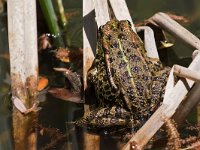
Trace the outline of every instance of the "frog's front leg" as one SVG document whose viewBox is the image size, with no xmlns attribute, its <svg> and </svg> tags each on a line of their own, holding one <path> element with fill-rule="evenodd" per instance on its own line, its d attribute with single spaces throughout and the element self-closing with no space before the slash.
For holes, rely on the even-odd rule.
<svg viewBox="0 0 200 150">
<path fill-rule="evenodd" d="M 76 121 L 75 124 L 79 126 L 86 126 L 91 127 L 102 128 L 114 126 L 123 126 L 129 123 L 131 117 L 131 113 L 122 108 L 114 106 L 113 107 L 99 108 L 96 109 L 88 113 L 82 118 L 81 119 Z"/>
</svg>

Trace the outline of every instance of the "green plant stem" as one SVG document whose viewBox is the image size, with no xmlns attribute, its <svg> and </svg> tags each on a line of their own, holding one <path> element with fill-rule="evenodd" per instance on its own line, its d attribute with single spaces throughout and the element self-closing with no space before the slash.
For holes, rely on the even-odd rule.
<svg viewBox="0 0 200 150">
<path fill-rule="evenodd" d="M 39 0 L 40 4 L 42 10 L 46 21 L 49 29 L 50 33 L 55 36 L 54 42 L 55 40 L 55 46 L 60 47 L 64 47 L 64 43 L 62 37 L 60 35 L 60 29 L 57 22 L 57 18 L 53 7 L 52 2 L 51 0 Z"/>
<path fill-rule="evenodd" d="M 63 5 L 62 0 L 56 0 L 56 1 L 58 8 L 59 13 L 61 22 L 63 27 L 65 27 L 66 26 L 68 22 L 66 17 L 65 14 Z"/>
</svg>

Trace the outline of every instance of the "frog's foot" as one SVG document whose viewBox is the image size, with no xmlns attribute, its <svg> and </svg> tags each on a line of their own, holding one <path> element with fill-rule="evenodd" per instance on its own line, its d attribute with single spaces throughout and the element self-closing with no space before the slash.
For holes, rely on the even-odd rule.
<svg viewBox="0 0 200 150">
<path fill-rule="evenodd" d="M 74 123 L 79 126 L 83 126 L 94 127 L 101 128 L 115 126 L 119 126 L 126 125 L 128 120 L 128 118 L 130 118 L 131 113 L 122 108 L 114 106 L 110 108 L 98 108 L 92 111 L 85 115 L 84 116 L 84 117 L 79 120 L 78 120 Z"/>
</svg>

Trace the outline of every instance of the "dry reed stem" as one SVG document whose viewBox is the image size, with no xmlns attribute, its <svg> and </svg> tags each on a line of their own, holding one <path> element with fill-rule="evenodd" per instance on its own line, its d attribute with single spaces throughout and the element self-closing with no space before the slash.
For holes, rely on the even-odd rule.
<svg viewBox="0 0 200 150">
<path fill-rule="evenodd" d="M 200 72 L 195 71 L 187 68 L 185 67 L 183 67 L 179 65 L 174 65 L 174 74 L 180 77 L 182 77 L 195 81 L 200 81 Z"/>
</svg>

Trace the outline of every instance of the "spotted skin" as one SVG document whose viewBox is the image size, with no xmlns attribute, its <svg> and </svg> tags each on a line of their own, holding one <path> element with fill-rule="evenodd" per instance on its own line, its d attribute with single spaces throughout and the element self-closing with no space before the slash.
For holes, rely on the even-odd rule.
<svg viewBox="0 0 200 150">
<path fill-rule="evenodd" d="M 99 28 L 98 33 L 98 41 L 94 66 L 88 73 L 88 83 L 94 85 L 96 97 L 99 101 L 98 108 L 90 112 L 76 122 L 77 125 L 82 126 L 91 126 L 99 128 L 104 128 L 114 126 L 124 126 L 138 129 L 148 119 L 161 103 L 163 99 L 163 95 L 168 76 L 169 76 L 170 68 L 162 66 L 161 62 L 157 59 L 153 59 L 148 57 L 143 43 L 137 34 L 133 32 L 129 21 L 125 20 L 120 21 L 112 20 Z"/>
</svg>

